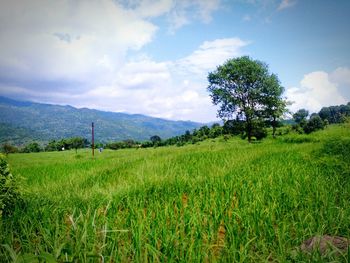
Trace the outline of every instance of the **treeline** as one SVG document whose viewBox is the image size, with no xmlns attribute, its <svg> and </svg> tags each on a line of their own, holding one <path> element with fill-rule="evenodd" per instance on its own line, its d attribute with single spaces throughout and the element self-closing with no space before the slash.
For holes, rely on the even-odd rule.
<svg viewBox="0 0 350 263">
<path fill-rule="evenodd" d="M 226 120 L 222 126 L 217 122 L 210 126 L 206 125 L 192 131 L 187 130 L 184 134 L 163 140 L 157 135 L 152 136 L 148 141 L 141 142 L 130 139 L 122 141 L 112 142 L 105 144 L 99 143 L 95 144 L 95 148 L 105 148 L 115 150 L 129 148 L 142 148 L 166 146 L 174 145 L 178 146 L 182 146 L 186 144 L 195 144 L 210 138 L 216 138 L 222 135 L 225 140 L 232 136 L 239 136 L 243 139 L 247 138 L 245 122 L 236 118 L 236 120 Z M 345 105 L 332 106 L 328 107 L 324 107 L 317 113 L 310 114 L 306 109 L 301 109 L 293 114 L 293 118 L 294 124 L 291 125 L 291 130 L 300 133 L 304 133 L 308 134 L 315 131 L 322 129 L 329 124 L 342 123 L 350 119 L 350 102 Z M 75 149 L 91 147 L 91 143 L 87 139 L 80 137 L 75 137 L 59 140 L 53 140 L 43 147 L 38 142 L 31 142 L 20 149 L 10 144 L 6 143 L 1 146 L 1 152 L 6 154 L 13 153 L 25 153 L 47 151 L 58 151 Z M 254 123 L 251 135 L 254 140 L 260 140 L 266 137 L 268 133 L 266 128 L 273 127 L 269 121 Z M 274 126 L 279 127 L 283 126 L 283 121 L 277 121 Z"/>
<path fill-rule="evenodd" d="M 305 109 L 301 109 L 292 115 L 295 123 L 291 128 L 299 133 L 304 133 L 308 134 L 315 131 L 322 129 L 329 124 L 342 123 L 346 121 L 350 118 L 350 101 L 345 105 L 340 105 L 336 106 L 324 107 L 317 113 L 312 113 L 309 117 L 309 112 Z"/>
<path fill-rule="evenodd" d="M 327 107 L 323 107 L 318 114 L 322 120 L 327 120 L 329 124 L 340 123 L 342 123 L 346 121 L 346 119 L 350 117 L 350 102 L 349 102 L 345 105 L 333 106 Z"/>
<path fill-rule="evenodd" d="M 27 153 L 47 151 L 58 151 L 75 149 L 77 152 L 77 149 L 82 148 L 88 147 L 90 146 L 90 142 L 86 139 L 81 137 L 71 137 L 73 138 L 69 138 L 58 140 L 54 140 L 50 141 L 47 145 L 43 147 L 37 142 L 32 142 L 28 144 L 21 148 L 19 148 L 10 144 L 6 143 L 2 145 L 1 150 L 2 152 L 6 154 L 13 153 Z"/>
<path fill-rule="evenodd" d="M 187 130 L 183 135 L 176 136 L 163 140 L 157 135 L 150 137 L 149 141 L 140 142 L 131 140 L 126 140 L 119 142 L 112 142 L 105 145 L 105 148 L 116 150 L 118 149 L 131 148 L 143 148 L 164 146 L 168 146 L 173 145 L 182 146 L 188 143 L 194 144 L 198 142 L 202 141 L 208 138 L 215 138 L 224 134 L 224 127 L 220 126 L 219 124 L 215 123 L 209 128 L 206 124 L 198 129 L 195 129 L 191 132 Z"/>
<path fill-rule="evenodd" d="M 149 141 L 141 142 L 130 140 L 109 143 L 105 145 L 106 148 L 114 150 L 128 148 L 141 148 L 165 146 L 175 145 L 180 146 L 187 144 L 194 144 L 209 138 L 216 138 L 223 135 L 225 140 L 232 136 L 240 136 L 243 140 L 247 137 L 245 123 L 244 121 L 236 119 L 236 120 L 226 120 L 223 125 L 216 123 L 210 127 L 206 125 L 192 131 L 193 132 L 187 131 L 182 135 L 173 137 L 163 140 L 157 135 L 152 136 Z M 295 132 L 308 134 L 317 130 L 324 129 L 328 124 L 343 123 L 350 117 L 350 102 L 346 105 L 324 107 L 317 113 L 313 113 L 309 116 L 309 111 L 302 109 L 293 114 L 293 119 L 294 123 L 291 127 Z M 255 124 L 252 133 L 253 140 L 260 140 L 266 137 L 268 133 L 267 128 L 272 127 L 271 121 L 266 121 Z M 284 126 L 283 121 L 279 121 L 273 124 L 277 127 L 281 127 Z"/>
<path fill-rule="evenodd" d="M 199 142 L 203 141 L 207 139 L 213 139 L 222 136 L 226 140 L 231 136 L 241 136 L 242 140 L 246 138 L 244 122 L 239 120 L 229 120 L 224 122 L 222 126 L 218 123 L 215 123 L 210 126 L 206 125 L 192 131 L 187 130 L 183 135 L 176 136 L 163 140 L 157 135 L 150 137 L 149 141 L 139 142 L 131 140 L 127 140 L 119 142 L 114 142 L 106 144 L 105 148 L 116 150 L 118 149 L 131 148 L 141 148 L 156 147 L 176 145 L 177 146 L 182 146 L 186 144 L 195 144 Z M 267 136 L 267 130 L 265 126 L 263 127 L 258 127 L 253 130 L 253 140 L 261 140 Z M 283 125 L 282 123 L 279 123 L 279 127 Z"/>
</svg>

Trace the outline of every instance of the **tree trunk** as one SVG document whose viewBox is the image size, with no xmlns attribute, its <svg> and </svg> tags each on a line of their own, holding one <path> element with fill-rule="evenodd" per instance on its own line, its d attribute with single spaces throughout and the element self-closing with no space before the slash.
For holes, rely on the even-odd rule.
<svg viewBox="0 0 350 263">
<path fill-rule="evenodd" d="M 276 117 L 273 117 L 272 127 L 273 129 L 273 134 L 272 134 L 274 139 L 275 138 L 276 138 L 275 134 L 276 130 L 276 125 L 277 127 L 276 121 Z"/>
<path fill-rule="evenodd" d="M 246 133 L 247 131 L 248 142 L 251 143 L 252 139 L 252 125 L 251 120 L 247 118 L 247 126 Z"/>
</svg>

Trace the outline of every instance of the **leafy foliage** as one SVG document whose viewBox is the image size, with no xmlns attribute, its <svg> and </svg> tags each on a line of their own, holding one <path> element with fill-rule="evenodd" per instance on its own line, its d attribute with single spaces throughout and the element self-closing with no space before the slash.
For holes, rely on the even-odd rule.
<svg viewBox="0 0 350 263">
<path fill-rule="evenodd" d="M 303 124 L 301 123 L 306 122 L 306 120 L 309 115 L 309 111 L 308 111 L 305 109 L 300 109 L 295 113 L 293 115 L 294 121 L 298 124 Z"/>
<path fill-rule="evenodd" d="M 350 102 L 348 102 L 347 105 L 332 106 L 328 107 L 323 107 L 318 113 L 322 120 L 327 120 L 329 124 L 337 123 L 341 123 L 345 121 L 346 117 L 350 117 Z"/>
<path fill-rule="evenodd" d="M 325 125 L 324 121 L 317 115 L 313 115 L 307 122 L 305 126 L 304 127 L 304 132 L 308 134 L 315 131 L 323 129 Z"/>
<path fill-rule="evenodd" d="M 40 143 L 35 142 L 31 142 L 33 143 L 30 143 L 23 148 L 22 151 L 23 152 L 25 153 L 38 152 L 42 151 L 42 149 L 39 144 Z"/>
<path fill-rule="evenodd" d="M 250 142 L 253 136 L 253 132 L 258 133 L 264 133 L 255 131 L 260 127 L 264 127 L 263 123 L 264 119 L 268 119 L 273 126 L 276 127 L 278 118 L 282 115 L 286 106 L 281 96 L 284 90 L 275 74 L 269 73 L 268 66 L 262 62 L 245 56 L 238 58 L 229 60 L 225 63 L 217 68 L 214 72 L 209 73 L 208 78 L 209 83 L 208 90 L 212 99 L 213 104 L 220 105 L 218 112 L 218 116 L 225 120 L 235 118 L 244 122 L 246 136 Z"/>
<path fill-rule="evenodd" d="M 5 154 L 6 155 L 8 155 L 10 153 L 15 153 L 19 151 L 18 148 L 8 143 L 4 143 L 1 147 L 1 152 Z"/>
<path fill-rule="evenodd" d="M 11 173 L 9 166 L 6 160 L 4 155 L 0 154 L 0 218 L 3 216 L 8 216 L 12 214 L 14 209 L 15 209 L 16 204 L 17 206 L 21 200 L 21 197 L 18 190 L 15 179 Z"/>
<path fill-rule="evenodd" d="M 161 141 L 161 139 L 158 135 L 154 135 L 150 137 L 150 141 L 152 142 L 154 146 L 158 145 Z"/>
</svg>

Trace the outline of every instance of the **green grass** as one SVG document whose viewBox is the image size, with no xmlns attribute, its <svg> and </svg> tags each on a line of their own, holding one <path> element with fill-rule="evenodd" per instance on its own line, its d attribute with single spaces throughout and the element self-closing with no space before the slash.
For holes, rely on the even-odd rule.
<svg viewBox="0 0 350 263">
<path fill-rule="evenodd" d="M 301 254 L 297 248 L 306 239 L 317 234 L 339 235 L 350 238 L 350 169 L 349 164 L 350 128 L 348 124 L 329 127 L 325 130 L 309 135 L 307 139 L 296 139 L 297 135 L 265 140 L 258 144 L 250 144 L 235 137 L 226 142 L 220 138 L 182 147 L 165 147 L 153 149 L 106 151 L 99 153 L 92 159 L 89 151 L 79 151 L 77 156 L 74 151 L 9 155 L 8 159 L 14 174 L 21 177 L 21 188 L 26 202 L 24 207 L 18 207 L 11 218 L 3 218 L 0 224 L 0 260 L 24 262 L 33 260 L 54 261 L 99 262 L 103 258 L 105 262 L 264 262 L 318 262 L 327 261 L 348 262 L 350 252 L 339 256 L 331 255 L 323 257 L 316 252 L 311 255 Z"/>
</svg>

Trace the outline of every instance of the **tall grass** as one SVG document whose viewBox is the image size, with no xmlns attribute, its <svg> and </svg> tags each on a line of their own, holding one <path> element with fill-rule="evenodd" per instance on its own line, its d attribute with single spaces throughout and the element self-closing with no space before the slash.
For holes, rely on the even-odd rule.
<svg viewBox="0 0 350 263">
<path fill-rule="evenodd" d="M 0 258 L 5 262 L 30 260 L 96 262 L 102 261 L 111 262 L 262 262 L 338 261 L 347 262 L 349 255 L 329 255 L 324 257 L 316 252 L 311 255 L 304 255 L 297 249 L 303 240 L 317 234 L 326 234 L 350 237 L 350 179 L 348 158 L 350 133 L 349 126 L 330 126 L 324 131 L 309 135 L 311 139 L 302 142 L 289 139 L 268 139 L 259 144 L 249 144 L 235 137 L 226 142 L 220 139 L 206 141 L 196 145 L 150 149 L 105 151 L 92 159 L 88 151 L 43 153 L 9 155 L 13 173 L 22 177 L 21 191 L 25 193 L 26 209 L 17 209 L 12 217 L 2 219 L 0 227 Z"/>
</svg>

